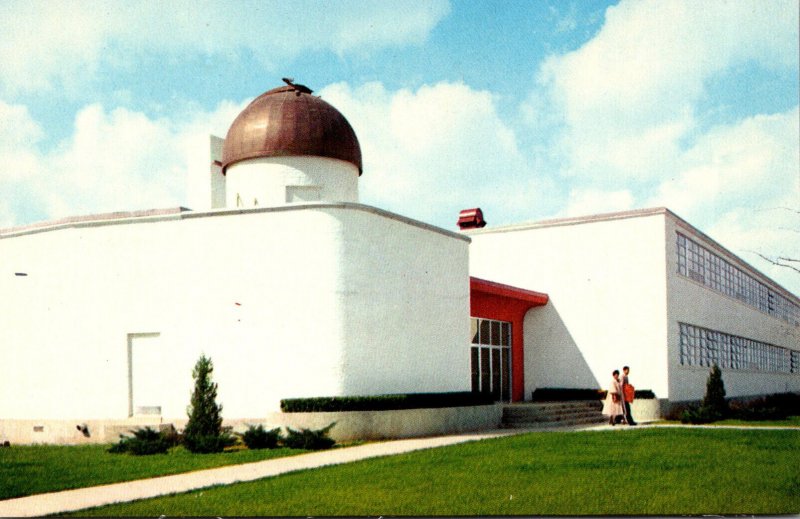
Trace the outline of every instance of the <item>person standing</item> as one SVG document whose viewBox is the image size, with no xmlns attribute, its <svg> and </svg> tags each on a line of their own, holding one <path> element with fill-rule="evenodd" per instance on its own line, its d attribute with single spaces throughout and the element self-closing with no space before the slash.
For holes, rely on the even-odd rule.
<svg viewBox="0 0 800 519">
<path fill-rule="evenodd" d="M 623 396 L 619 370 L 612 371 L 612 380 L 608 390 L 607 396 L 604 402 L 602 413 L 604 415 L 609 416 L 609 425 L 615 425 L 620 420 L 624 418 Z"/>
<path fill-rule="evenodd" d="M 636 425 L 636 422 L 633 420 L 631 410 L 631 405 L 634 400 L 635 394 L 635 388 L 629 382 L 629 376 L 630 368 L 627 366 L 623 366 L 623 374 L 621 378 L 622 393 L 623 399 L 625 421 L 630 426 Z"/>
</svg>

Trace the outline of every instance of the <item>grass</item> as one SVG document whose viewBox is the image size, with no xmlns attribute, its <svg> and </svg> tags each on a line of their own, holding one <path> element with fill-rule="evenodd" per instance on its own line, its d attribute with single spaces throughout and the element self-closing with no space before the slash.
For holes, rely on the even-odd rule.
<svg viewBox="0 0 800 519">
<path fill-rule="evenodd" d="M 775 426 L 796 427 L 800 427 L 800 416 L 791 416 L 784 420 L 769 420 L 751 421 L 736 419 L 727 419 L 716 422 L 710 425 L 735 426 Z"/>
<path fill-rule="evenodd" d="M 797 514 L 800 508 L 800 431 L 673 428 L 594 432 L 561 432 L 535 433 L 452 446 L 295 473 L 267 479 L 83 511 L 77 515 L 131 516 L 188 515 L 216 516 L 447 515 L 597 515 Z"/>
<path fill-rule="evenodd" d="M 0 449 L 0 500 L 28 495 L 152 477 L 235 464 L 258 461 L 305 452 L 291 449 L 261 450 L 244 450 L 202 455 L 193 454 L 181 447 L 173 448 L 169 454 L 145 456 L 134 456 L 126 454 L 111 454 L 107 452 L 109 445 L 85 445 L 81 446 L 14 446 Z"/>
<path fill-rule="evenodd" d="M 791 416 L 784 420 L 763 420 L 751 421 L 736 419 L 727 419 L 704 425 L 713 426 L 762 427 L 762 426 L 777 427 L 800 427 L 800 416 Z M 655 423 L 658 424 L 666 424 L 668 425 L 681 424 L 680 420 L 661 420 Z"/>
</svg>

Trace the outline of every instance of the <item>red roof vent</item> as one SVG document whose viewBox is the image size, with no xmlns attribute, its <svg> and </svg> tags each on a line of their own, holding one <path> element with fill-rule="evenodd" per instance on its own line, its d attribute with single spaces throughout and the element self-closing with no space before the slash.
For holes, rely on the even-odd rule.
<svg viewBox="0 0 800 519">
<path fill-rule="evenodd" d="M 474 208 L 470 209 L 465 209 L 460 212 L 457 224 L 461 230 L 467 229 L 478 228 L 484 228 L 487 222 L 484 220 L 482 210 L 479 208 Z"/>
</svg>

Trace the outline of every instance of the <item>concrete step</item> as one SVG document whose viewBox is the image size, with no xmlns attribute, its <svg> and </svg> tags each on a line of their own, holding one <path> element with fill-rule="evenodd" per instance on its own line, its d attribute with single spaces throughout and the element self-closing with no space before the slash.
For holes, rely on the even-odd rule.
<svg viewBox="0 0 800 519">
<path fill-rule="evenodd" d="M 572 401 L 568 402 L 543 402 L 511 404 L 503 407 L 503 426 L 512 428 L 551 427 L 563 426 L 601 424 L 607 419 L 601 413 L 602 403 L 598 401 Z"/>
<path fill-rule="evenodd" d="M 517 429 L 541 429 L 563 427 L 602 425 L 608 422 L 607 417 L 601 416 L 599 417 L 590 418 L 579 420 L 543 421 L 533 422 L 524 422 L 504 423 L 502 428 Z"/>
</svg>

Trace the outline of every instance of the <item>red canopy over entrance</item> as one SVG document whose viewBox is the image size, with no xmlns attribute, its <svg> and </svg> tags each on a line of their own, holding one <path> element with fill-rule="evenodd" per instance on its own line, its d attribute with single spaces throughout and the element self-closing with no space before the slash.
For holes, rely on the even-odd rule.
<svg viewBox="0 0 800 519">
<path fill-rule="evenodd" d="M 549 296 L 543 293 L 523 289 L 470 276 L 470 293 L 471 313 L 472 317 L 511 322 L 512 326 L 511 344 L 512 370 L 512 388 L 511 397 L 512 401 L 524 400 L 524 330 L 523 326 L 525 313 L 531 308 L 547 304 Z"/>
</svg>

